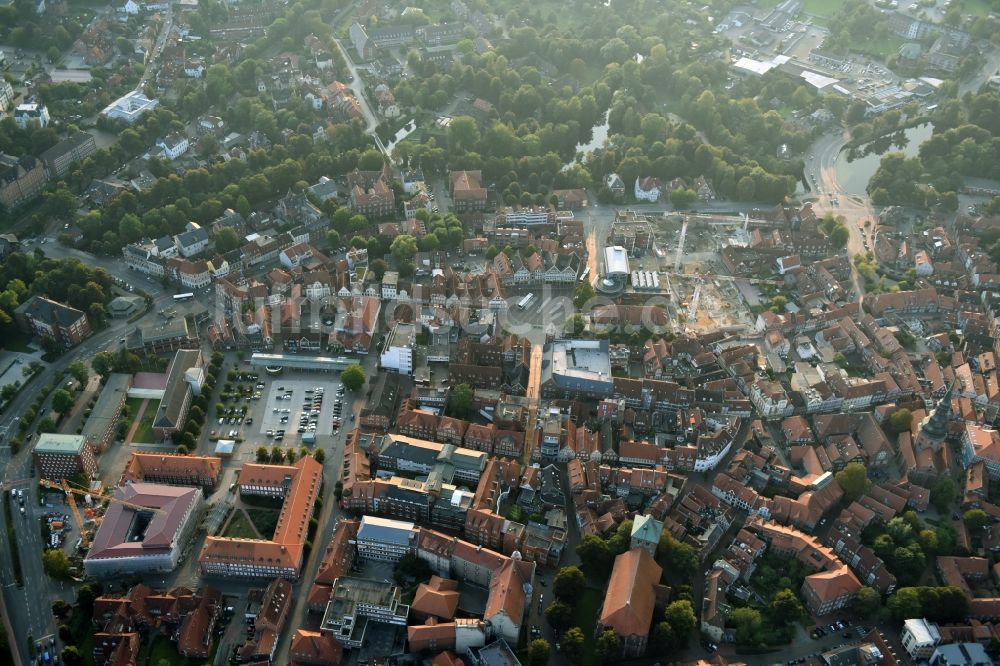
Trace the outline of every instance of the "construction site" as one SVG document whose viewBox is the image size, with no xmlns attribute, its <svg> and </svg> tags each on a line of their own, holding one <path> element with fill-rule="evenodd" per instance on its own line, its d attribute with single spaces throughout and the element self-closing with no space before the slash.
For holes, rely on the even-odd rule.
<svg viewBox="0 0 1000 666">
<path fill-rule="evenodd" d="M 622 302 L 639 303 L 656 294 L 667 300 L 667 309 L 676 332 L 702 333 L 719 330 L 737 332 L 752 328 L 754 320 L 747 297 L 756 291 L 755 284 L 768 281 L 737 278 L 724 273 L 719 253 L 724 242 L 745 232 L 750 221 L 745 217 L 667 214 L 651 216 L 628 210 L 618 213 L 609 233 L 608 247 L 628 256 L 629 284 L 621 295 Z"/>
</svg>

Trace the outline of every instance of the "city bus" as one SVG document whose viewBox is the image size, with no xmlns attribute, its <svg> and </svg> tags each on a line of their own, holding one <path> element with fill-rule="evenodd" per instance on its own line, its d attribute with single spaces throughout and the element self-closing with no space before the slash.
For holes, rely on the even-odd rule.
<svg viewBox="0 0 1000 666">
<path fill-rule="evenodd" d="M 194 298 L 194 293 L 183 293 L 172 296 L 175 301 L 185 301 L 190 300 Z"/>
<path fill-rule="evenodd" d="M 589 266 L 584 269 L 584 270 L 579 279 L 579 282 L 586 282 L 588 277 L 590 273 L 590 268 Z"/>
<path fill-rule="evenodd" d="M 519 301 L 517 305 L 519 310 L 523 310 L 527 308 L 531 304 L 535 298 L 534 293 L 529 293 Z"/>
</svg>

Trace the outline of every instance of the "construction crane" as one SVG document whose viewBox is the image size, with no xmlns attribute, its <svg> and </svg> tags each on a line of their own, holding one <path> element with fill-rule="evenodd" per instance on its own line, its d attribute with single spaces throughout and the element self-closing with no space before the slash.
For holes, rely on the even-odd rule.
<svg viewBox="0 0 1000 666">
<path fill-rule="evenodd" d="M 682 227 L 680 233 L 674 261 L 674 271 L 676 272 L 680 269 L 685 241 L 688 225 L 688 218 L 686 215 L 683 219 Z"/>
<path fill-rule="evenodd" d="M 62 490 L 65 494 L 75 522 L 80 530 L 81 545 L 85 548 L 89 547 L 90 543 L 84 519 L 79 509 L 76 499 L 76 494 L 92 500 L 115 502 L 136 510 L 154 513 L 158 513 L 162 510 L 128 502 L 107 493 L 95 493 L 88 489 L 71 486 L 69 482 L 64 479 L 59 483 L 41 478 L 38 483 L 44 487 L 55 490 Z"/>
<path fill-rule="evenodd" d="M 71 488 L 66 480 L 62 480 L 60 484 L 46 479 L 42 479 L 38 482 L 41 486 L 55 490 L 63 490 L 65 494 L 75 522 L 80 532 L 81 544 L 83 548 L 89 547 L 90 543 L 89 535 L 85 526 L 85 522 L 79 510 L 74 494 L 74 489 Z"/>
<path fill-rule="evenodd" d="M 696 321 L 698 307 L 701 294 L 702 282 L 699 280 L 696 285 L 693 295 L 690 302 L 687 314 L 687 319 L 690 323 Z"/>
</svg>

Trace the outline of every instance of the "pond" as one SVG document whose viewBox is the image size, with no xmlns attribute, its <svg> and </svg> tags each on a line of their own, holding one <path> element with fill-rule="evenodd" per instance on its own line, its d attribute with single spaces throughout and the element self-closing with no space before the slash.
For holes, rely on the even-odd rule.
<svg viewBox="0 0 1000 666">
<path fill-rule="evenodd" d="M 886 150 L 878 153 L 873 153 L 853 161 L 848 161 L 848 151 L 842 151 L 839 155 L 835 165 L 838 181 L 845 191 L 850 194 L 864 195 L 869 181 L 879 166 L 882 155 L 892 152 L 901 152 L 908 157 L 916 156 L 921 143 L 930 138 L 933 132 L 933 127 L 929 122 L 904 130 L 902 134 L 906 140 L 902 148 L 897 145 L 893 145 Z"/>
<path fill-rule="evenodd" d="M 575 156 L 582 153 L 584 156 L 603 146 L 608 137 L 609 129 L 609 112 L 608 110 L 599 121 L 592 129 L 592 136 L 590 142 L 577 144 L 574 155 L 574 159 L 572 159 L 563 165 L 563 171 L 575 162 Z"/>
</svg>

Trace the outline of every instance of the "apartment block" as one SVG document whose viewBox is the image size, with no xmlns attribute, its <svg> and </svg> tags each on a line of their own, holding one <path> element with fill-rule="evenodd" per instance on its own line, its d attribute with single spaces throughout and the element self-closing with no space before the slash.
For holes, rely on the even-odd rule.
<svg viewBox="0 0 1000 666">
<path fill-rule="evenodd" d="M 97 471 L 97 463 L 91 446 L 83 435 L 45 433 L 40 435 L 32 454 L 35 468 L 41 478 L 56 480 L 65 479 L 82 473 L 88 478 Z"/>
</svg>

